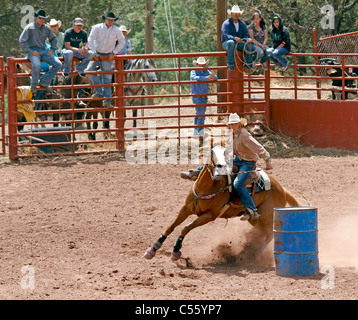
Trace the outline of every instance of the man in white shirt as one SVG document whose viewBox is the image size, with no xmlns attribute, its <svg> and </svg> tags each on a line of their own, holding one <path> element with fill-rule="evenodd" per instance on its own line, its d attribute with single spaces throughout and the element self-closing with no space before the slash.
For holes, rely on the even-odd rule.
<svg viewBox="0 0 358 320">
<path fill-rule="evenodd" d="M 118 54 L 125 44 L 125 39 L 121 30 L 113 24 L 117 19 L 113 13 L 109 12 L 107 15 L 102 17 L 105 22 L 93 26 L 88 39 L 88 48 L 96 53 L 95 57 L 99 58 L 101 61 L 91 61 L 87 67 L 87 71 L 96 71 L 99 63 L 102 71 L 112 71 L 112 61 L 115 55 Z M 112 74 L 102 74 L 100 78 L 98 74 L 87 74 L 91 82 L 96 85 L 101 84 L 110 84 L 112 80 Z M 92 97 L 97 98 L 103 97 L 107 98 L 111 97 L 112 93 L 111 87 L 96 87 L 95 92 Z M 105 107 L 112 108 L 111 100 L 104 100 L 103 104 Z M 106 60 L 101 60 L 102 57 L 106 57 Z M 117 40 L 118 44 L 116 45 Z"/>
</svg>

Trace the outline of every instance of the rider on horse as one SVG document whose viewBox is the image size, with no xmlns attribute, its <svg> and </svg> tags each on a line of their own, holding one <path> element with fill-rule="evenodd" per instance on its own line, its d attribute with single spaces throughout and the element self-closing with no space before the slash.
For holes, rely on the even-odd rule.
<svg viewBox="0 0 358 320">
<path fill-rule="evenodd" d="M 266 163 L 266 170 L 272 169 L 270 158 L 270 155 L 264 147 L 255 139 L 252 136 L 244 127 L 247 123 L 247 120 L 239 117 L 236 113 L 231 113 L 229 119 L 228 125 L 230 130 L 232 128 L 233 140 L 233 149 L 234 157 L 233 162 L 239 168 L 235 179 L 233 183 L 233 186 L 237 193 L 242 203 L 249 212 L 240 219 L 245 221 L 250 220 L 257 220 L 261 216 L 257 213 L 257 209 L 249 192 L 243 185 L 251 173 L 255 170 L 257 161 L 262 157 Z M 199 169 L 188 172 L 182 172 L 181 177 L 185 179 L 192 179 L 198 176 L 201 168 L 197 168 Z"/>
</svg>

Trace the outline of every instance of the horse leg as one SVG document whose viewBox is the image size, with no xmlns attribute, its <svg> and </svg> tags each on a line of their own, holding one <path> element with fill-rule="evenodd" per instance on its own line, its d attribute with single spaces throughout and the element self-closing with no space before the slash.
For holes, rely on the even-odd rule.
<svg viewBox="0 0 358 320">
<path fill-rule="evenodd" d="M 182 229 L 181 233 L 176 242 L 173 248 L 171 260 L 175 261 L 181 258 L 181 252 L 180 250 L 182 246 L 182 242 L 183 242 L 185 236 L 193 229 L 206 224 L 209 222 L 213 221 L 215 219 L 213 215 L 209 212 L 206 212 L 193 221 L 192 223 Z"/>
<path fill-rule="evenodd" d="M 95 134 L 91 132 L 89 132 L 88 135 L 88 139 L 91 140 L 95 140 Z M 90 120 L 92 118 L 93 114 L 92 112 L 87 112 L 86 116 L 86 120 Z M 91 130 L 92 129 L 91 126 L 91 122 L 86 122 L 87 130 Z"/>
<path fill-rule="evenodd" d="M 265 236 L 264 242 L 261 248 L 257 251 L 256 256 L 260 256 L 264 250 L 271 241 L 273 238 L 273 234 L 271 233 L 266 233 L 266 238 Z"/>
<path fill-rule="evenodd" d="M 161 247 L 166 238 L 173 232 L 176 227 L 186 220 L 191 213 L 185 204 L 180 210 L 175 220 L 169 225 L 165 231 L 157 241 L 155 242 L 153 246 L 147 249 L 144 255 L 144 258 L 148 259 L 152 259 L 155 255 L 157 250 Z"/>
<path fill-rule="evenodd" d="M 136 109 L 132 109 L 133 117 L 137 118 L 135 117 L 137 117 L 137 114 L 138 110 Z M 135 118 L 133 121 L 133 127 L 136 127 L 137 125 L 136 119 Z"/>
<path fill-rule="evenodd" d="M 93 124 L 93 130 L 97 130 L 98 126 L 98 121 L 95 121 Z M 93 115 L 92 114 L 94 120 L 97 120 L 98 118 L 98 112 L 94 112 Z M 96 140 L 96 133 L 94 132 L 93 131 L 92 136 L 93 140 Z"/>
</svg>

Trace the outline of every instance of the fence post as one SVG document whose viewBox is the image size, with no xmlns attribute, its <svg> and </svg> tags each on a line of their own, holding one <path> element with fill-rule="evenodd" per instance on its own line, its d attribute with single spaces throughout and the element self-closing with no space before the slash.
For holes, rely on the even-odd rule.
<svg viewBox="0 0 358 320">
<path fill-rule="evenodd" d="M 0 125 L 1 129 L 0 136 L 1 146 L 0 151 L 0 155 L 5 153 L 5 103 L 4 98 L 5 100 L 4 94 L 5 96 L 5 90 L 4 85 L 5 87 L 4 79 L 5 81 L 4 72 L 4 57 L 0 57 L 0 104 L 1 102 L 0 109 L 1 122 Z"/>
<path fill-rule="evenodd" d="M 313 28 L 313 32 L 314 48 L 314 53 L 318 53 L 318 47 L 317 36 L 317 32 L 316 28 Z M 321 84 L 320 79 L 319 81 L 318 78 L 316 80 L 316 85 L 317 89 L 321 87 Z M 321 91 L 319 90 L 317 90 L 317 99 L 321 99 Z M 319 76 L 320 70 L 320 68 L 316 68 L 315 73 L 316 71 L 316 77 L 320 77 Z M 318 65 L 319 63 L 318 57 L 319 56 L 315 55 L 315 64 Z"/>
<path fill-rule="evenodd" d="M 341 58 L 342 70 L 342 100 L 346 100 L 345 96 L 346 83 L 345 65 L 345 56 L 343 55 L 341 56 L 342 60 Z"/>
<path fill-rule="evenodd" d="M 237 61 L 234 67 L 234 71 L 228 70 L 228 88 L 231 93 L 228 100 L 233 103 L 229 105 L 229 113 L 235 113 L 242 114 L 244 111 L 244 69 L 242 61 L 243 59 L 243 54 L 240 50 L 235 53 L 237 56 L 235 60 Z"/>
<path fill-rule="evenodd" d="M 124 92 L 124 85 L 123 87 L 124 79 L 124 59 L 119 59 L 115 57 L 115 94 L 118 98 L 115 100 L 116 112 L 116 128 L 117 126 L 116 135 L 116 140 L 117 150 L 124 150 L 125 146 L 124 139 L 125 141 L 124 125 L 125 121 L 124 120 L 124 98 L 123 100 Z"/>
<path fill-rule="evenodd" d="M 8 79 L 7 83 L 8 101 L 8 122 L 9 144 L 9 156 L 10 160 L 14 160 L 18 157 L 17 138 L 17 128 L 16 124 L 17 120 L 17 116 L 16 93 L 16 79 L 14 75 L 16 71 L 14 58 L 10 57 L 7 59 L 8 69 Z"/>
<path fill-rule="evenodd" d="M 265 120 L 267 128 L 271 129 L 271 118 L 270 107 L 271 109 L 270 102 L 271 104 L 270 97 L 270 67 L 268 69 L 264 71 L 265 83 Z M 267 64 L 269 67 L 270 65 L 270 59 L 269 61 L 268 59 Z"/>
</svg>

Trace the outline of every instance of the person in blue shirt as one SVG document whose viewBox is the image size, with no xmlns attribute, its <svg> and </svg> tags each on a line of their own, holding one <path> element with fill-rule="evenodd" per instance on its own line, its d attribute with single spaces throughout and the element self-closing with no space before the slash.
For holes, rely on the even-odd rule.
<svg viewBox="0 0 358 320">
<path fill-rule="evenodd" d="M 49 17 L 46 15 L 45 10 L 41 9 L 35 13 L 35 21 L 27 25 L 22 32 L 19 38 L 19 43 L 22 48 L 27 54 L 28 59 L 31 61 L 32 65 L 31 90 L 33 94 L 35 94 L 37 85 L 38 85 L 47 91 L 51 93 L 52 89 L 48 87 L 55 76 L 62 66 L 62 64 L 54 54 L 57 47 L 57 40 L 56 36 L 50 28 L 50 27 L 45 24 L 45 19 Z M 40 77 L 41 67 L 41 60 L 52 66 L 51 68 Z M 47 38 L 49 39 L 51 50 L 46 50 L 46 44 L 45 42 Z"/>
<path fill-rule="evenodd" d="M 244 52 L 244 67 L 251 69 L 256 69 L 256 67 L 253 63 L 256 59 L 256 47 L 253 43 L 249 35 L 247 25 L 239 18 L 244 11 L 245 10 L 240 10 L 239 6 L 233 5 L 232 10 L 228 10 L 228 12 L 232 17 L 224 21 L 221 28 L 222 33 L 221 38 L 222 46 L 227 52 L 227 61 L 229 70 L 234 70 L 235 62 L 235 49 Z"/>
<path fill-rule="evenodd" d="M 36 93 L 33 94 L 33 96 L 35 100 L 43 100 L 44 98 L 44 90 L 36 90 Z M 40 64 L 41 64 L 41 68 L 40 71 L 41 73 L 49 71 L 50 67 L 48 63 L 42 61 Z M 44 45 L 46 46 L 45 50 L 51 50 L 51 45 L 47 43 Z M 35 110 L 39 110 L 41 104 L 37 103 L 35 103 Z M 58 55 L 56 51 L 54 51 L 53 55 L 56 57 L 58 57 Z M 25 57 L 25 58 L 29 58 L 29 57 L 28 53 Z M 53 83 L 54 79 L 51 80 L 51 86 Z"/>
<path fill-rule="evenodd" d="M 194 65 L 200 68 L 199 70 L 192 70 L 190 74 L 190 81 L 196 81 L 191 84 L 191 94 L 198 95 L 192 97 L 194 105 L 195 104 L 201 105 L 196 107 L 195 106 L 197 118 L 195 116 L 194 123 L 195 125 L 200 126 L 204 125 L 205 121 L 205 117 L 204 117 L 206 110 L 206 105 L 208 101 L 209 83 L 200 83 L 200 81 L 213 81 L 218 79 L 218 77 L 206 68 L 210 62 L 203 57 L 199 57 L 197 60 L 193 61 Z M 204 133 L 204 127 L 195 127 L 193 134 L 197 136 L 202 136 Z"/>
<path fill-rule="evenodd" d="M 126 54 L 131 55 L 132 53 L 132 49 L 130 40 L 127 37 L 127 36 L 131 31 L 131 29 L 127 30 L 126 26 L 122 25 L 118 28 L 122 31 L 124 38 L 125 36 L 125 43 L 124 47 L 120 50 L 119 54 L 128 55 Z M 124 60 L 124 64 L 125 68 L 126 69 L 129 65 L 130 60 Z"/>
<path fill-rule="evenodd" d="M 131 42 L 130 41 L 127 37 L 127 36 L 131 31 L 131 29 L 127 30 L 126 26 L 122 25 L 121 25 L 119 29 L 122 31 L 123 35 L 125 38 L 125 43 L 124 47 L 120 50 L 119 54 L 132 54 Z"/>
</svg>

